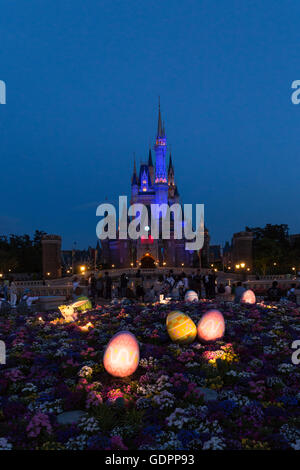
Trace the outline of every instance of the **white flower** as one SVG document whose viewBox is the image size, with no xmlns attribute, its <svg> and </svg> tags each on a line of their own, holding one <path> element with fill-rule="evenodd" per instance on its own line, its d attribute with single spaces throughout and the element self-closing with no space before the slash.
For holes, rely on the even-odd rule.
<svg viewBox="0 0 300 470">
<path fill-rule="evenodd" d="M 83 366 L 78 373 L 78 376 L 81 377 L 88 377 L 92 375 L 93 371 L 93 369 L 91 367 L 87 366 Z"/>
<path fill-rule="evenodd" d="M 294 443 L 296 444 L 291 444 L 291 447 L 295 450 L 300 450 L 300 439 L 299 439 Z"/>
<path fill-rule="evenodd" d="M 216 436 L 213 436 L 210 440 L 206 441 L 203 446 L 203 450 L 221 450 L 225 448 L 225 443 L 223 440 Z"/>
<path fill-rule="evenodd" d="M 12 446 L 13 447 L 11 443 L 9 443 L 7 439 L 3 437 L 1 438 L 0 439 L 0 448 L 1 452 L 3 450 L 12 450 Z"/>
<path fill-rule="evenodd" d="M 161 410 L 166 409 L 173 407 L 173 406 L 175 402 L 175 396 L 167 391 L 165 391 L 167 390 L 163 391 L 159 394 L 154 396 L 153 400 L 154 402 Z"/>
<path fill-rule="evenodd" d="M 181 429 L 185 423 L 189 423 L 190 419 L 186 414 L 187 414 L 186 410 L 185 410 L 181 408 L 176 408 L 172 414 L 166 419 L 166 421 L 169 427 L 175 427 L 179 429 Z"/>
</svg>

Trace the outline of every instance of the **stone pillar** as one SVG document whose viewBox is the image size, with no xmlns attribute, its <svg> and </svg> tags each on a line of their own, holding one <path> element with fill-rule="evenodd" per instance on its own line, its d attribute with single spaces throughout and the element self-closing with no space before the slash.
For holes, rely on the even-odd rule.
<svg viewBox="0 0 300 470">
<path fill-rule="evenodd" d="M 42 237 L 42 253 L 43 271 L 43 275 L 45 279 L 52 279 L 61 277 L 61 237 L 57 235 L 50 235 L 48 234 Z"/>
</svg>

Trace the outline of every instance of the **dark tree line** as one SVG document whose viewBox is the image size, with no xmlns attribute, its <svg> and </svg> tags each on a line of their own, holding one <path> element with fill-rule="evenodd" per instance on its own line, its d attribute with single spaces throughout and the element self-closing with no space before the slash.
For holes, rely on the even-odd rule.
<svg viewBox="0 0 300 470">
<path fill-rule="evenodd" d="M 0 236 L 0 271 L 3 273 L 15 272 L 22 273 L 42 273 L 42 249 L 41 240 L 45 232 L 36 230 L 32 239 L 26 234 L 21 236 L 12 234 L 9 236 Z"/>
<path fill-rule="evenodd" d="M 253 246 L 254 270 L 260 274 L 278 274 L 293 273 L 292 269 L 294 266 L 296 272 L 300 270 L 300 240 L 296 240 L 292 243 L 289 237 L 289 232 L 288 225 L 284 224 L 277 225 L 267 224 L 264 228 L 258 227 L 252 228 L 246 227 L 246 230 L 253 232 L 254 237 Z"/>
</svg>

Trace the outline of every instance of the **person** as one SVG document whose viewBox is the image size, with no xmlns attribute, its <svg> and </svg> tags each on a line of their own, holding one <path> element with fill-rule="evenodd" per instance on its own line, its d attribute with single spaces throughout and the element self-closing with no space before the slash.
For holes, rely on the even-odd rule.
<svg viewBox="0 0 300 470">
<path fill-rule="evenodd" d="M 78 276 L 75 276 L 72 281 L 73 298 L 74 299 L 76 298 L 75 291 L 76 289 L 79 285 L 79 281 L 77 277 Z"/>
<path fill-rule="evenodd" d="M 232 287 L 228 284 L 226 284 L 225 287 L 225 294 L 228 296 L 230 296 L 232 291 L 231 288 Z"/>
<path fill-rule="evenodd" d="M 174 277 L 173 276 L 173 270 L 170 270 L 168 275 L 166 279 L 166 281 L 168 284 L 170 288 L 170 292 L 171 291 L 174 285 L 175 281 Z"/>
<path fill-rule="evenodd" d="M 17 287 L 13 279 L 10 283 L 10 290 L 9 288 L 10 296 L 10 301 L 11 305 L 13 308 L 16 307 L 17 299 Z"/>
<path fill-rule="evenodd" d="M 9 282 L 6 278 L 3 282 L 3 290 L 5 301 L 9 300 L 8 299 Z"/>
<path fill-rule="evenodd" d="M 164 282 L 163 277 L 162 275 L 159 275 L 158 280 L 157 278 L 154 284 L 154 289 L 156 298 L 160 299 L 159 298 L 159 297 L 163 292 Z"/>
<path fill-rule="evenodd" d="M 184 291 L 186 292 L 189 288 L 189 281 L 187 276 L 184 271 L 182 274 L 182 280 L 184 284 Z"/>
<path fill-rule="evenodd" d="M 104 281 L 104 295 L 105 299 L 110 299 L 111 297 L 112 284 L 112 280 L 107 271 L 105 272 Z"/>
<path fill-rule="evenodd" d="M 31 294 L 31 290 L 29 289 L 25 289 L 24 293 L 21 300 L 22 303 L 26 303 L 27 307 L 30 308 L 31 308 L 32 304 L 40 298 L 37 296 L 32 296 Z"/>
<path fill-rule="evenodd" d="M 127 273 L 122 273 L 120 279 L 121 297 L 125 297 L 126 295 L 126 293 L 128 281 L 129 280 L 126 274 Z"/>
<path fill-rule="evenodd" d="M 209 275 L 208 276 L 208 282 L 209 298 L 213 299 L 215 298 L 216 290 L 216 277 L 214 273 L 214 271 L 210 271 Z"/>
<path fill-rule="evenodd" d="M 218 287 L 218 293 L 221 294 L 225 294 L 226 291 L 225 290 L 224 284 L 222 283 L 220 283 Z"/>
<path fill-rule="evenodd" d="M 144 301 L 147 302 L 153 302 L 155 300 L 155 296 L 154 285 L 152 285 L 146 292 L 144 297 Z"/>
<path fill-rule="evenodd" d="M 142 300 L 143 302 L 145 293 L 143 286 L 143 284 L 142 283 L 138 283 L 136 286 L 136 296 L 138 300 Z"/>
<path fill-rule="evenodd" d="M 199 298 L 201 298 L 201 278 L 200 269 L 197 269 L 197 272 L 195 276 L 194 277 L 195 286 L 195 290 L 198 294 Z"/>
<path fill-rule="evenodd" d="M 103 282 L 101 274 L 100 274 L 96 282 L 97 297 L 100 298 L 98 297 L 103 297 Z"/>
<path fill-rule="evenodd" d="M 267 300 L 270 301 L 279 301 L 282 295 L 281 290 L 278 286 L 278 282 L 273 280 L 272 287 L 269 288 L 267 292 Z"/>
<path fill-rule="evenodd" d="M 113 299 L 117 299 L 119 296 L 119 290 L 118 285 L 112 282 L 111 287 L 111 298 Z"/>
<path fill-rule="evenodd" d="M 203 276 L 203 281 L 205 292 L 205 298 L 208 299 L 209 297 L 209 278 L 208 274 L 207 274 Z"/>
<path fill-rule="evenodd" d="M 92 299 L 93 305 L 95 305 L 96 299 L 97 290 L 96 283 L 97 282 L 95 277 L 94 274 L 92 274 L 89 280 L 90 286 L 90 294 Z"/>
<path fill-rule="evenodd" d="M 174 282 L 173 286 L 170 291 L 170 296 L 171 294 L 172 299 L 177 300 L 179 300 L 180 294 L 180 287 L 183 287 L 183 282 L 180 280 L 179 280 L 178 276 L 176 276 Z"/>
<path fill-rule="evenodd" d="M 292 287 L 288 290 L 287 295 L 288 300 L 292 302 L 296 302 L 296 297 L 295 292 L 296 284 L 294 283 L 290 286 Z"/>
<path fill-rule="evenodd" d="M 245 288 L 243 287 L 241 282 L 239 281 L 235 290 L 235 295 L 234 302 L 236 303 L 240 303 L 242 296 L 245 291 Z"/>
<path fill-rule="evenodd" d="M 133 290 L 132 290 L 128 285 L 126 289 L 126 293 L 125 297 L 128 299 L 134 299 L 135 297 Z"/>
</svg>

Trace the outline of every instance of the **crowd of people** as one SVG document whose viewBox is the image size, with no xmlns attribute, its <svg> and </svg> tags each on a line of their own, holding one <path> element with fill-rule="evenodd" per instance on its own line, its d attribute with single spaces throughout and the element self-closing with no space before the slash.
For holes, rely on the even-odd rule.
<svg viewBox="0 0 300 470">
<path fill-rule="evenodd" d="M 196 292 L 199 298 L 205 299 L 224 298 L 224 300 L 232 300 L 236 303 L 240 303 L 243 294 L 247 289 L 247 285 L 240 281 L 231 285 L 218 282 L 213 269 L 203 276 L 199 269 L 189 276 L 183 272 L 175 275 L 172 269 L 165 275 L 161 274 L 155 279 L 145 278 L 140 269 L 136 271 L 135 277 L 130 280 L 125 272 L 117 279 L 110 276 L 108 271 L 96 277 L 93 273 L 86 281 L 75 276 L 72 281 L 72 296 L 69 300 L 75 302 L 83 293 L 83 287 L 88 287 L 88 295 L 94 307 L 100 299 L 109 300 L 123 298 L 146 302 L 152 302 L 167 298 L 174 300 L 183 300 L 187 291 L 191 290 Z M 14 308 L 18 306 L 25 306 L 29 308 L 39 299 L 28 287 L 18 296 L 17 286 L 13 279 L 0 281 L 0 309 L 5 307 Z M 264 300 L 272 302 L 277 302 L 283 299 L 296 302 L 296 297 L 295 293 L 296 283 L 292 283 L 286 291 L 281 290 L 277 281 L 273 281 L 272 285 L 268 290 Z"/>
<path fill-rule="evenodd" d="M 108 300 L 120 298 L 126 298 L 139 301 L 150 302 L 159 300 L 161 296 L 175 300 L 183 300 L 185 295 L 188 290 L 192 290 L 196 292 L 199 298 L 206 299 L 213 299 L 217 296 L 228 300 L 232 300 L 236 303 L 240 303 L 243 294 L 248 288 L 246 283 L 239 282 L 230 284 L 218 283 L 217 278 L 213 270 L 202 276 L 199 269 L 190 275 L 186 275 L 183 271 L 181 274 L 174 274 L 172 269 L 166 275 L 161 274 L 156 279 L 148 280 L 138 269 L 134 279 L 130 280 L 126 273 L 122 273 L 119 279 L 112 278 L 107 271 L 103 276 L 96 277 L 92 274 L 88 281 L 89 295 L 94 303 L 101 298 Z M 278 282 L 274 281 L 271 288 L 267 292 L 265 299 L 269 301 L 278 301 L 282 298 L 296 302 L 295 292 L 296 286 L 294 282 L 287 291 L 282 291 L 278 286 Z M 73 281 L 73 290 L 80 284 L 76 277 Z"/>
<path fill-rule="evenodd" d="M 89 296 L 95 301 L 101 298 L 109 300 L 116 298 L 125 298 L 148 302 L 159 300 L 161 295 L 176 300 L 183 300 L 186 292 L 191 289 L 196 292 L 199 298 L 213 299 L 218 294 L 231 294 L 231 288 L 227 283 L 226 285 L 220 284 L 217 288 L 217 279 L 214 271 L 212 269 L 207 275 L 201 275 L 200 269 L 189 275 L 183 272 L 175 275 L 172 269 L 165 275 L 161 274 L 155 279 L 146 279 L 139 269 L 131 283 L 128 276 L 125 272 L 117 280 L 111 277 L 107 271 L 103 276 L 101 275 L 96 278 L 93 273 L 88 280 Z M 73 293 L 80 281 L 75 277 L 73 280 Z"/>
<path fill-rule="evenodd" d="M 3 279 L 0 284 L 0 308 L 16 308 L 17 304 L 22 306 L 22 305 L 26 306 L 30 308 L 33 303 L 37 301 L 39 297 L 33 295 L 29 288 L 25 288 L 21 295 L 18 296 L 18 292 L 16 282 L 12 279 Z"/>
</svg>

